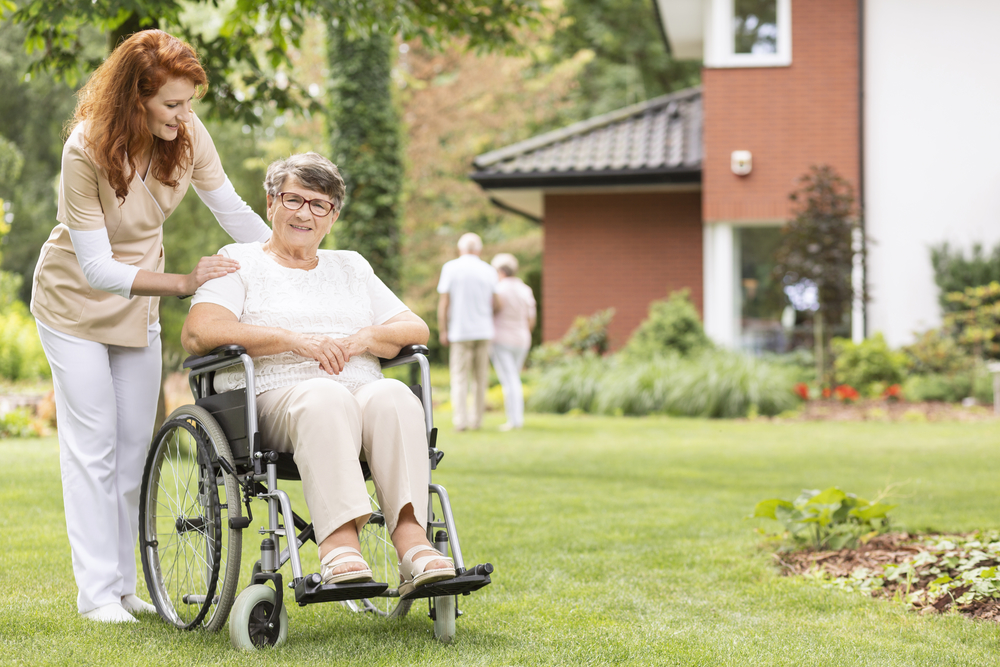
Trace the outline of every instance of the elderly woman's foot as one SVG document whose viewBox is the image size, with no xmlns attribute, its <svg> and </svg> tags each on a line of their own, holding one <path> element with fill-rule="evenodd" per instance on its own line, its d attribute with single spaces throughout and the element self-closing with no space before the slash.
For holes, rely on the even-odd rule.
<svg viewBox="0 0 1000 667">
<path fill-rule="evenodd" d="M 399 565 L 401 581 L 399 592 L 404 596 L 421 586 L 456 577 L 456 572 L 452 559 L 445 556 L 429 545 L 417 545 L 408 550 L 403 556 Z"/>
<path fill-rule="evenodd" d="M 373 572 L 362 557 L 360 552 L 356 548 L 344 546 L 332 549 L 321 558 L 321 575 L 324 584 L 335 584 L 365 582 L 373 581 Z"/>
</svg>

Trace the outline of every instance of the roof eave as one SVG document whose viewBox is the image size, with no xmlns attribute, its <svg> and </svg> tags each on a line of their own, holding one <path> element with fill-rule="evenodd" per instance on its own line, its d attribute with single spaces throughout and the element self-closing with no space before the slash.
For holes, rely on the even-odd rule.
<svg viewBox="0 0 1000 667">
<path fill-rule="evenodd" d="M 582 172 L 572 171 L 567 172 L 493 173 L 475 172 L 469 175 L 471 179 L 485 189 L 528 188 L 544 189 L 548 187 L 581 187 L 689 183 L 700 183 L 702 178 L 701 168 L 691 169 L 668 168 L 670 169 L 646 169 Z"/>
</svg>

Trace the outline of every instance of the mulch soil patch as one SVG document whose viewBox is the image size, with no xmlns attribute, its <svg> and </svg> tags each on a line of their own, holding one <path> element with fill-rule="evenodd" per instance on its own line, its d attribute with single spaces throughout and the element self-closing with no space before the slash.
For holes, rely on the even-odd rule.
<svg viewBox="0 0 1000 667">
<path fill-rule="evenodd" d="M 783 573 L 789 575 L 814 575 L 818 572 L 833 577 L 848 577 L 861 567 L 869 571 L 881 572 L 886 565 L 899 565 L 911 561 L 923 550 L 921 542 L 931 535 L 912 535 L 904 532 L 881 535 L 856 548 L 847 548 L 836 551 L 804 551 L 775 553 L 774 557 Z M 915 602 L 910 605 L 920 613 L 942 613 L 952 609 L 968 617 L 1000 622 L 1000 600 L 977 600 L 964 604 L 956 604 L 955 599 L 959 598 L 967 589 L 960 588 L 931 602 Z M 886 581 L 883 587 L 871 592 L 871 596 L 877 598 L 903 598 L 907 593 L 925 589 L 939 574 L 927 574 L 908 581 Z M 978 564 L 985 566 L 1000 565 L 998 560 L 987 560 Z M 961 573 L 955 571 L 948 573 L 956 579 Z"/>
<path fill-rule="evenodd" d="M 915 422 L 930 421 L 982 421 L 998 419 L 991 406 L 974 405 L 968 406 L 952 403 L 930 402 L 889 401 L 882 399 L 867 399 L 849 403 L 831 399 L 821 399 L 806 401 L 796 415 L 787 418 L 792 420 L 813 421 L 909 421 Z"/>
</svg>

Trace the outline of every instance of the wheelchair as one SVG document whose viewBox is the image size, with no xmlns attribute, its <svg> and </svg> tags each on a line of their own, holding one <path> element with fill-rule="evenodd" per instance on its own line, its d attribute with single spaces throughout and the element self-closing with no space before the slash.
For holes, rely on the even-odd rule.
<svg viewBox="0 0 1000 667">
<path fill-rule="evenodd" d="M 195 402 L 173 411 L 153 438 L 146 459 L 140 495 L 139 541 L 146 586 L 160 617 L 178 628 L 220 631 L 228 621 L 233 646 L 248 650 L 285 643 L 288 631 L 287 602 L 280 567 L 290 562 L 291 578 L 287 586 L 298 605 L 338 601 L 351 612 L 387 618 L 405 617 L 415 601 L 426 599 L 436 638 L 447 643 L 455 637 L 459 598 L 490 584 L 491 563 L 465 566 L 447 490 L 430 479 L 444 455 L 436 446 L 437 430 L 433 424 L 429 369 L 426 346 L 408 346 L 394 359 L 381 361 L 383 369 L 410 363 L 411 389 L 423 403 L 428 447 L 428 538 L 440 552 L 453 558 L 457 577 L 421 587 L 401 597 L 397 559 L 366 463 L 360 460 L 372 506 L 371 517 L 359 532 L 362 554 L 374 573 L 373 582 L 324 585 L 319 573 L 304 573 L 298 550 L 315 537 L 312 525 L 293 511 L 288 495 L 278 488 L 278 480 L 300 480 L 292 455 L 269 450 L 257 430 L 253 362 L 242 347 L 229 344 L 201 357 L 189 357 L 184 363 Z M 252 567 L 249 586 L 238 594 L 244 531 L 251 525 L 253 499 L 266 501 L 266 528 L 261 528 L 260 558 Z M 216 394 L 212 382 L 217 371 L 242 366 L 246 388 Z"/>
</svg>

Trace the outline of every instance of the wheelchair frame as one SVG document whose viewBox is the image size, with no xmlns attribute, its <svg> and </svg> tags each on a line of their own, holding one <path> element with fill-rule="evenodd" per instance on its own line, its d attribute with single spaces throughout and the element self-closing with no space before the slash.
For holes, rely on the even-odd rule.
<svg viewBox="0 0 1000 667">
<path fill-rule="evenodd" d="M 230 635 L 234 645 L 245 649 L 283 643 L 288 632 L 280 568 L 290 561 L 293 579 L 288 585 L 299 605 L 338 600 L 353 611 L 392 617 L 405 616 L 414 600 L 427 597 L 437 639 L 447 642 L 454 638 L 458 594 L 467 595 L 490 583 L 491 563 L 466 568 L 447 491 L 430 478 L 444 454 L 436 446 L 437 430 L 433 424 L 429 365 L 424 346 L 407 346 L 393 360 L 381 360 L 382 369 L 417 363 L 420 381 L 411 387 L 423 405 L 428 446 L 428 540 L 447 556 L 450 550 L 456 569 L 456 578 L 424 586 L 403 597 L 385 581 L 323 585 L 319 574 L 304 574 L 298 550 L 309 540 L 315 541 L 312 526 L 294 512 L 286 492 L 278 488 L 278 479 L 299 479 L 292 456 L 265 449 L 258 432 L 253 361 L 241 346 L 227 345 L 185 362 L 196 405 L 175 409 L 153 439 L 147 458 L 140 498 L 140 547 L 147 588 L 162 618 L 182 629 L 201 627 L 219 631 L 231 612 Z M 261 557 L 254 567 L 250 586 L 232 600 L 238 582 L 243 530 L 251 524 L 253 498 L 267 500 L 267 527 L 262 529 Z M 359 536 L 368 561 L 379 551 L 384 564 L 391 552 L 387 531 L 372 490 L 373 514 Z M 217 394 L 213 385 L 216 372 L 241 365 L 246 379 L 246 388 Z M 396 557 L 390 566 L 371 563 L 377 579 L 391 574 Z M 176 498 L 171 498 L 163 476 L 175 478 Z M 435 517 L 433 497 L 437 496 L 442 516 Z M 397 600 L 395 607 L 378 605 L 387 598 Z M 359 463 L 367 481 L 371 477 L 364 462 Z M 199 607 L 195 614 L 184 605 Z M 288 544 L 280 549 L 282 537 Z M 248 514 L 242 515 L 241 501 Z"/>
</svg>

